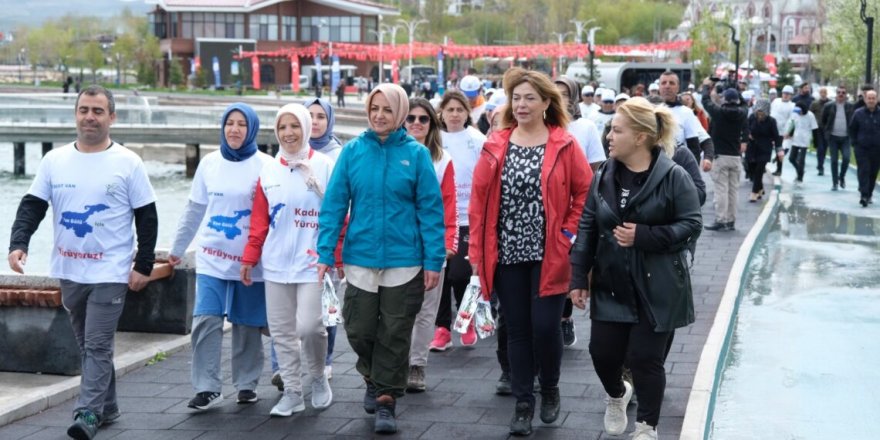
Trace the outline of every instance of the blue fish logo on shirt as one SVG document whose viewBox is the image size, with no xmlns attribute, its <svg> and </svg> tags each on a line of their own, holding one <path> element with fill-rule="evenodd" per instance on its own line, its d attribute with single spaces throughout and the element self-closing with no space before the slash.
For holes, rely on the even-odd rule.
<svg viewBox="0 0 880 440">
<path fill-rule="evenodd" d="M 233 216 L 227 216 L 217 215 L 211 217 L 207 225 L 208 227 L 224 234 L 227 239 L 231 240 L 242 234 L 242 230 L 236 225 L 242 218 L 250 216 L 251 212 L 250 208 L 245 210 L 235 211 Z"/>
<path fill-rule="evenodd" d="M 102 204 L 97 204 L 95 205 L 88 205 L 84 206 L 85 212 L 78 212 L 68 211 L 62 212 L 60 223 L 63 226 L 67 229 L 73 230 L 76 237 L 83 238 L 89 233 L 93 232 L 93 226 L 86 221 L 95 213 L 109 209 L 109 206 Z"/>
<path fill-rule="evenodd" d="M 269 216 L 270 222 L 270 227 L 274 228 L 275 226 L 275 218 L 280 209 L 287 205 L 283 204 L 285 203 L 279 203 L 273 206 L 272 205 L 271 211 Z"/>
</svg>

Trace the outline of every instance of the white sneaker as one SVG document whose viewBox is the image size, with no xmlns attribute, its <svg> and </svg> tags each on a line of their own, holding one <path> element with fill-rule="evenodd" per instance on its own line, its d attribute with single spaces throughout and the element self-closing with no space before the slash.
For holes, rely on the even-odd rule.
<svg viewBox="0 0 880 440">
<path fill-rule="evenodd" d="M 658 434 L 655 428 L 651 426 L 644 422 L 637 422 L 635 425 L 635 430 L 632 437 L 632 440 L 658 440 Z"/>
<path fill-rule="evenodd" d="M 270 412 L 270 416 L 287 417 L 296 412 L 300 412 L 305 410 L 305 405 L 301 394 L 295 392 L 289 389 L 285 389 L 277 404 L 274 406 Z"/>
<path fill-rule="evenodd" d="M 332 365 L 326 365 L 324 369 L 324 374 L 327 378 L 328 380 L 332 379 Z"/>
<path fill-rule="evenodd" d="M 326 374 L 312 381 L 312 391 L 311 398 L 312 406 L 317 409 L 323 409 L 329 407 L 332 402 L 333 396 Z"/>
<path fill-rule="evenodd" d="M 632 396 L 633 390 L 632 386 L 628 382 L 623 381 L 625 388 L 624 396 L 619 398 L 615 398 L 608 396 L 606 399 L 607 404 L 604 419 L 604 423 L 605 431 L 610 435 L 621 435 L 626 429 L 628 422 L 626 411 L 627 406 Z"/>
</svg>

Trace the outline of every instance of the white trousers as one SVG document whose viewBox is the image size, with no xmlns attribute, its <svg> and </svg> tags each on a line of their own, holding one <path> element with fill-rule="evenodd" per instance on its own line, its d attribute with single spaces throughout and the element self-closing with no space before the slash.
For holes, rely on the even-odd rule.
<svg viewBox="0 0 880 440">
<path fill-rule="evenodd" d="M 265 281 L 267 314 L 269 329 L 274 341 L 281 377 L 287 389 L 302 393 L 301 370 L 302 357 L 307 364 L 308 372 L 313 378 L 322 377 L 324 369 L 324 361 L 327 350 L 327 333 L 322 321 L 322 283 L 282 284 Z"/>
</svg>

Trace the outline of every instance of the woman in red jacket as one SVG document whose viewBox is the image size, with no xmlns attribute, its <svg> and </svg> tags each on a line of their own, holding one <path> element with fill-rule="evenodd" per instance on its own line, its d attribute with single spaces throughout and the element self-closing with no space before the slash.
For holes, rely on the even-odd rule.
<svg viewBox="0 0 880 440">
<path fill-rule="evenodd" d="M 542 400 L 540 415 L 543 423 L 552 423 L 557 419 L 560 407 L 558 383 L 562 353 L 562 342 L 559 324 L 571 275 L 568 257 L 571 241 L 586 200 L 592 174 L 582 150 L 566 129 L 568 118 L 560 93 L 545 74 L 513 67 L 502 79 L 510 103 L 503 115 L 505 129 L 495 132 L 486 142 L 475 168 L 469 214 L 471 238 L 469 256 L 474 271 L 479 277 L 486 298 L 495 289 L 506 318 L 512 389 L 517 401 L 509 433 L 516 435 L 530 435 L 535 402 L 532 390 L 536 364 L 539 370 Z"/>
</svg>

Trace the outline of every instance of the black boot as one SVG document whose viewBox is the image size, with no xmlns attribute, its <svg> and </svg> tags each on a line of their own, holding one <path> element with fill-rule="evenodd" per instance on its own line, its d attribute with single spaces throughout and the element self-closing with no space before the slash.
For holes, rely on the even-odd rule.
<svg viewBox="0 0 880 440">
<path fill-rule="evenodd" d="M 511 421 L 509 433 L 516 436 L 526 436 L 532 434 L 532 426 L 531 424 L 533 416 L 533 406 L 528 402 L 517 402 L 514 416 Z"/>
<path fill-rule="evenodd" d="M 393 434 L 397 432 L 397 426 L 395 417 L 396 401 L 391 395 L 381 395 L 376 400 L 376 415 L 374 427 L 374 432 L 380 434 Z"/>
<path fill-rule="evenodd" d="M 512 390 L 509 372 L 502 371 L 501 375 L 496 386 L 496 394 L 500 395 L 505 396 L 512 394 Z"/>
<path fill-rule="evenodd" d="M 711 231 L 722 231 L 726 230 L 727 224 L 729 223 L 717 222 L 716 223 L 709 225 L 704 226 L 704 229 Z"/>
<path fill-rule="evenodd" d="M 376 410 L 376 393 L 377 389 L 368 379 L 366 382 L 366 389 L 364 397 L 363 406 L 364 409 L 367 414 L 374 414 Z"/>
<path fill-rule="evenodd" d="M 552 387 L 543 387 L 541 392 L 542 400 L 541 399 L 540 415 L 541 421 L 547 424 L 553 423 L 557 420 L 560 410 L 560 395 L 558 386 L 554 386 Z"/>
<path fill-rule="evenodd" d="M 732 221 L 725 224 L 725 231 L 735 231 L 735 222 Z"/>
</svg>

